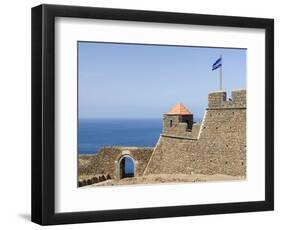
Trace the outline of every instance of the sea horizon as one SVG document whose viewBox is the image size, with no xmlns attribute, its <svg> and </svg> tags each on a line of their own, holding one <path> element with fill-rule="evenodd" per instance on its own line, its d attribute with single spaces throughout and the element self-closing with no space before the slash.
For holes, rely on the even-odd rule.
<svg viewBox="0 0 281 230">
<path fill-rule="evenodd" d="M 96 154 L 101 148 L 106 147 L 117 146 L 150 147 L 154 147 L 157 142 L 159 137 L 162 130 L 162 119 L 156 118 L 79 118 L 78 135 L 78 154 Z"/>
<path fill-rule="evenodd" d="M 135 147 L 154 147 L 158 140 L 162 131 L 162 117 L 160 118 L 80 118 L 78 122 L 78 154 L 96 154 L 101 148 L 108 147 L 118 146 Z"/>
</svg>

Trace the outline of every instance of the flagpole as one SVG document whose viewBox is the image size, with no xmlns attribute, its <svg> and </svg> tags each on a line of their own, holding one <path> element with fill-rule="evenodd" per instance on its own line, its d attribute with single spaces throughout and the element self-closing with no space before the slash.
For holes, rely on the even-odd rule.
<svg viewBox="0 0 281 230">
<path fill-rule="evenodd" d="M 222 55 L 220 55 L 221 62 L 220 71 L 220 91 L 222 91 Z"/>
</svg>

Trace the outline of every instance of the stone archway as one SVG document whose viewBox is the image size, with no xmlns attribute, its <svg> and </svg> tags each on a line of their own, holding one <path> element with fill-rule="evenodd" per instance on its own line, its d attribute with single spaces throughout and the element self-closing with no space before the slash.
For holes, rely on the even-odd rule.
<svg viewBox="0 0 281 230">
<path fill-rule="evenodd" d="M 117 169 L 116 172 L 117 173 L 116 177 L 120 179 L 128 177 L 132 177 L 136 176 L 136 162 L 134 158 L 130 155 L 126 154 L 127 155 L 122 155 L 117 162 L 116 169 Z M 131 168 L 128 173 L 128 169 L 127 171 L 128 166 Z M 132 165 L 128 165 L 129 164 L 130 164 Z"/>
</svg>

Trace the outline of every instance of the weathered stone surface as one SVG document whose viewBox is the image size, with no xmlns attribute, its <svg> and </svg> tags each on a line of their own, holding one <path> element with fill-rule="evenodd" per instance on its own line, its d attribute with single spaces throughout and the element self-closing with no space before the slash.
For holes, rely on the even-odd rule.
<svg viewBox="0 0 281 230">
<path fill-rule="evenodd" d="M 209 94 L 209 107 L 206 111 L 205 116 L 201 125 L 201 130 L 198 131 L 196 139 L 184 138 L 184 135 L 176 136 L 162 135 L 158 144 L 153 153 L 150 161 L 145 171 L 145 175 L 152 174 L 205 174 L 223 174 L 237 176 L 237 175 L 246 176 L 246 90 L 233 92 L 233 101 L 225 101 L 227 93 L 223 92 L 213 93 Z"/>
<path fill-rule="evenodd" d="M 79 156 L 79 176 L 96 177 L 100 181 L 112 179 L 119 179 L 120 171 L 120 163 L 123 157 L 131 157 L 135 165 L 135 176 L 162 174 L 196 174 L 213 175 L 215 174 L 246 177 L 246 90 L 232 91 L 232 99 L 227 99 L 226 92 L 218 92 L 210 93 L 208 97 L 208 107 L 201 123 L 193 123 L 193 115 L 184 117 L 165 114 L 163 118 L 163 131 L 155 148 L 123 147 L 107 147 L 102 149 L 95 155 L 92 154 Z M 79 185 L 84 186 L 88 181 L 79 181 Z M 170 119 L 174 126 L 170 128 Z"/>
<path fill-rule="evenodd" d="M 164 114 L 163 117 L 163 133 L 167 134 L 176 135 L 183 135 L 187 133 L 187 131 L 191 131 L 192 130 L 193 120 L 193 116 L 192 114 L 188 115 L 178 115 Z"/>
<path fill-rule="evenodd" d="M 107 178 L 116 178 L 118 173 L 119 164 L 122 157 L 127 156 L 133 158 L 135 165 L 135 176 L 143 175 L 144 170 L 152 154 L 153 148 L 129 147 L 107 147 L 102 149 L 96 154 L 87 154 L 79 156 L 79 161 L 78 165 L 79 175 L 84 175 L 93 176 L 97 175 L 101 176 L 103 175 Z"/>
<path fill-rule="evenodd" d="M 209 109 L 213 109 L 218 108 L 218 109 L 225 108 L 246 108 L 246 90 L 234 90 L 236 91 L 232 91 L 232 98 L 227 100 L 227 97 L 226 92 L 223 91 L 210 93 L 208 96 L 208 107 Z"/>
</svg>

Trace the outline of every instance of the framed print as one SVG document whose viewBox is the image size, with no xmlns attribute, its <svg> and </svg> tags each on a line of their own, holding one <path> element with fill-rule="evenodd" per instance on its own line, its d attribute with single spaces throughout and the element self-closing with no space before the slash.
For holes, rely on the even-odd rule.
<svg viewBox="0 0 281 230">
<path fill-rule="evenodd" d="M 274 20 L 270 19 L 193 14 L 54 5 L 40 5 L 32 9 L 32 221 L 44 225 L 184 216 L 274 210 L 274 56 Z"/>
</svg>

